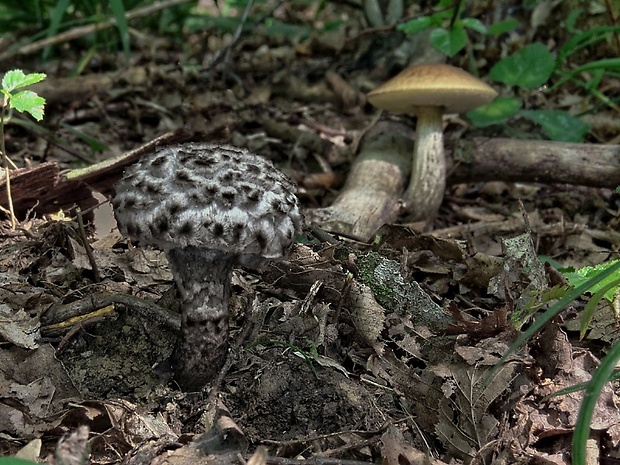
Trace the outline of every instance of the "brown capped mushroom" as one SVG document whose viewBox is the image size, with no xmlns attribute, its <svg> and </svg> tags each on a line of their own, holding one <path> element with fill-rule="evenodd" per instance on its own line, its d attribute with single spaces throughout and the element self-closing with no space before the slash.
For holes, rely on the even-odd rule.
<svg viewBox="0 0 620 465">
<path fill-rule="evenodd" d="M 443 113 L 459 113 L 468 111 L 490 102 L 497 96 L 497 92 L 485 83 L 462 69 L 444 64 L 420 64 L 407 68 L 393 78 L 372 91 L 367 96 L 369 103 L 380 109 L 415 114 L 417 118 L 416 136 L 410 182 L 403 198 L 407 219 L 411 221 L 430 220 L 436 215 L 443 199 L 446 182 L 446 163 L 444 153 L 442 117 Z"/>
<path fill-rule="evenodd" d="M 197 143 L 189 143 L 163 148 L 147 156 L 129 168 L 115 187 L 116 193 L 113 204 L 120 233 L 144 244 L 155 245 L 165 252 L 182 300 L 182 344 L 175 357 L 175 378 L 184 389 L 200 389 L 217 374 L 225 362 L 228 346 L 228 307 L 232 269 L 237 264 L 256 267 L 271 259 L 279 259 L 287 254 L 301 229 L 303 218 L 300 212 L 293 182 L 270 162 L 245 150 L 229 146 Z"/>
</svg>

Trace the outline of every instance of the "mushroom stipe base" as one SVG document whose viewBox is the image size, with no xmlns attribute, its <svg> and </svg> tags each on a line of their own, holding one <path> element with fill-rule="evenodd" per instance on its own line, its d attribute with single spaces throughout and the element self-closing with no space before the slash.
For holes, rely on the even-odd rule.
<svg viewBox="0 0 620 465">
<path fill-rule="evenodd" d="M 167 252 L 170 268 L 174 277 L 181 300 L 182 321 L 181 326 L 181 344 L 174 356 L 175 380 L 186 389 L 199 390 L 217 375 L 226 360 L 229 345 L 228 341 L 229 317 L 228 307 L 231 293 L 231 282 L 234 258 L 216 253 L 205 253 L 199 247 L 190 246 L 180 249 L 173 249 Z"/>
</svg>

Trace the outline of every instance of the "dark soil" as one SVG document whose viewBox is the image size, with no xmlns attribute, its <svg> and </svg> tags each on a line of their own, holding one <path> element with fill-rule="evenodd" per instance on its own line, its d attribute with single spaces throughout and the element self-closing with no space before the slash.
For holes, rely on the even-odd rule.
<svg viewBox="0 0 620 465">
<path fill-rule="evenodd" d="M 19 226 L 13 230 L 7 217 L 1 222 L 0 280 L 0 455 L 15 454 L 35 438 L 42 439 L 41 452 L 27 457 L 50 460 L 57 447 L 83 452 L 88 439 L 92 463 L 239 462 L 241 454 L 268 461 L 293 459 L 348 460 L 383 463 L 565 463 L 582 396 L 579 392 L 551 399 L 545 396 L 589 378 L 620 333 L 611 306 L 601 302 L 584 339 L 579 339 L 579 323 L 587 297 L 575 301 L 538 336 L 509 356 L 489 384 L 485 377 L 519 334 L 515 322 L 537 303 L 543 311 L 556 300 L 545 293 L 562 286 L 562 275 L 537 259 L 543 255 L 565 266 L 596 265 L 618 257 L 620 196 L 610 189 L 578 186 L 496 182 L 460 184 L 449 187 L 439 214 L 430 224 L 386 224 L 368 243 L 330 231 L 306 229 L 289 258 L 256 271 L 237 269 L 234 276 L 229 360 L 221 376 L 201 392 L 182 392 L 173 381 L 170 357 L 178 342 L 178 299 L 163 253 L 133 245 L 118 233 L 106 198 L 123 169 L 106 172 L 57 198 L 27 195 L 17 203 Z M 120 155 L 169 134 L 166 144 L 188 140 L 227 143 L 247 148 L 270 159 L 297 181 L 304 210 L 330 205 L 347 176 L 359 142 L 374 116 L 364 99 L 363 94 L 397 71 L 385 61 L 402 36 L 389 32 L 369 32 L 334 48 L 329 38 L 314 36 L 302 43 L 258 33 L 246 36 L 231 49 L 230 58 L 208 70 L 199 68 L 228 43 L 225 36 L 205 31 L 180 38 L 137 38 L 130 68 L 121 55 L 100 53 L 82 76 L 64 81 L 80 53 L 68 45 L 68 57 L 41 64 L 27 56 L 4 61 L 4 67 L 48 72 L 48 82 L 37 91 L 48 99 L 43 136 L 19 124 L 6 127 L 6 150 L 20 168 L 52 162 L 64 172 Z M 620 458 L 617 384 L 606 384 L 592 422 L 600 457 Z M 523 121 L 482 130 L 455 116 L 445 119 L 447 144 L 476 136 L 543 139 L 536 128 Z M 327 84 L 325 74 L 336 69 L 356 93 L 348 99 Z M 320 15 L 342 14 L 355 16 L 359 33 L 363 19 L 343 5 L 329 4 Z M 614 141 L 609 132 L 595 127 L 588 143 Z M 99 206 L 89 211 L 89 195 L 91 186 L 104 195 Z M 77 132 L 99 139 L 105 149 L 95 150 Z M 414 118 L 384 114 L 383 119 L 414 125 Z M 75 203 L 81 204 L 87 235 L 81 234 Z M 525 244 L 516 254 L 505 241 L 516 237 Z M 468 58 L 456 56 L 452 64 L 465 65 Z M 299 13 L 285 5 L 291 20 Z M 553 109 L 561 95 L 545 104 Z M 534 95 L 525 105 L 539 105 Z"/>
</svg>

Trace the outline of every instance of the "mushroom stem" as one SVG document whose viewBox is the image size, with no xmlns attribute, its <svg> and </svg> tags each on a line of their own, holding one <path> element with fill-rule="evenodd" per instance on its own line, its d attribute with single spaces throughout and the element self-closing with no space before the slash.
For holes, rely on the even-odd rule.
<svg viewBox="0 0 620 465">
<path fill-rule="evenodd" d="M 228 305 L 231 293 L 231 281 L 233 261 L 229 254 L 205 250 L 195 246 L 189 246 L 182 248 L 174 248 L 167 251 L 169 264 L 180 294 L 182 319 L 181 329 L 182 335 L 182 343 L 174 357 L 176 366 L 175 379 L 185 389 L 199 390 L 219 373 L 226 359 L 228 347 Z"/>
<path fill-rule="evenodd" d="M 442 108 L 435 106 L 423 106 L 416 109 L 417 119 L 416 136 L 410 182 L 403 199 L 405 211 L 407 212 L 407 220 L 414 221 L 431 220 L 436 216 L 443 199 L 446 182 L 446 164 L 444 152 L 442 118 Z"/>
</svg>

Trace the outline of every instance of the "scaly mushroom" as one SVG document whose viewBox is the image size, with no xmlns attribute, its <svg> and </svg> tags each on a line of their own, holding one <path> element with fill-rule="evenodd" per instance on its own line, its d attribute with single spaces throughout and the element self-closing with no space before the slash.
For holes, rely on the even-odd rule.
<svg viewBox="0 0 620 465">
<path fill-rule="evenodd" d="M 462 113 L 491 102 L 497 95 L 496 91 L 484 82 L 463 70 L 446 64 L 420 64 L 407 68 L 393 78 L 372 91 L 367 96 L 369 102 L 379 109 L 416 114 L 417 118 L 416 136 L 410 182 L 403 199 L 407 219 L 411 221 L 431 220 L 437 213 L 444 196 L 446 181 L 446 163 L 444 155 L 442 113 Z"/>
<path fill-rule="evenodd" d="M 270 162 L 245 150 L 229 146 L 195 143 L 188 143 L 163 148 L 145 157 L 126 171 L 122 179 L 115 185 L 116 193 L 113 204 L 120 233 L 144 244 L 155 245 L 165 252 L 181 298 L 182 324 L 182 343 L 175 356 L 175 377 L 180 386 L 186 389 L 200 389 L 218 373 L 226 359 L 228 346 L 228 308 L 232 270 L 236 264 L 257 268 L 268 260 L 282 258 L 287 254 L 302 226 L 303 217 L 300 212 L 293 182 Z"/>
</svg>

